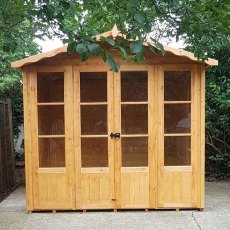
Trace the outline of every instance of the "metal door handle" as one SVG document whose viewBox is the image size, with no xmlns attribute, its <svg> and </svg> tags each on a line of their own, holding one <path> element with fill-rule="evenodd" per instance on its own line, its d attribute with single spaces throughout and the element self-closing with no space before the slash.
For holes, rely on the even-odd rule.
<svg viewBox="0 0 230 230">
<path fill-rule="evenodd" d="M 120 137 L 120 133 L 111 133 L 110 135 L 111 139 L 119 139 Z"/>
</svg>

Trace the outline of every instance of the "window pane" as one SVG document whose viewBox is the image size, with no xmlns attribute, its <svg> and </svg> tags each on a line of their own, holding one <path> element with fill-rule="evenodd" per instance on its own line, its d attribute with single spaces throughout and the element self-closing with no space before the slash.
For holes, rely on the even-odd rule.
<svg viewBox="0 0 230 230">
<path fill-rule="evenodd" d="M 81 149 L 82 163 L 82 167 L 108 167 L 108 138 L 82 138 L 81 141 Z"/>
<path fill-rule="evenodd" d="M 107 134 L 107 105 L 82 105 L 81 108 L 81 133 L 82 135 L 103 134 Z"/>
<path fill-rule="evenodd" d="M 164 74 L 164 100 L 167 101 L 190 101 L 191 99 L 191 75 L 190 71 L 165 71 Z"/>
<path fill-rule="evenodd" d="M 191 131 L 191 105 L 189 104 L 165 104 L 164 107 L 164 129 L 165 133 L 190 133 Z"/>
<path fill-rule="evenodd" d="M 60 105 L 62 106 L 38 106 L 38 134 L 41 135 L 64 135 L 64 106 Z"/>
<path fill-rule="evenodd" d="M 38 141 L 39 147 L 39 167 L 65 167 L 65 139 L 63 138 L 39 138 L 39 143 Z"/>
<path fill-rule="evenodd" d="M 148 132 L 148 105 L 121 105 L 121 130 L 122 134 L 147 134 Z"/>
<path fill-rule="evenodd" d="M 189 136 L 181 137 L 183 136 L 179 136 L 175 137 L 164 137 L 164 165 L 167 166 L 182 166 L 191 165 L 191 139 Z"/>
<path fill-rule="evenodd" d="M 81 102 L 106 102 L 107 100 L 107 73 L 105 72 L 84 72 L 80 73 L 80 92 Z"/>
<path fill-rule="evenodd" d="M 121 101 L 124 102 L 146 101 L 148 100 L 148 96 L 147 98 L 148 92 L 147 88 L 148 84 L 148 73 L 143 71 L 133 71 L 131 72 L 121 72 Z"/>
<path fill-rule="evenodd" d="M 122 167 L 135 167 L 148 166 L 148 138 L 146 137 L 136 137 L 124 138 L 124 136 L 121 140 L 122 147 Z"/>
<path fill-rule="evenodd" d="M 62 72 L 56 72 L 54 73 L 37 73 L 37 92 L 38 102 L 64 102 L 64 73 Z"/>
</svg>

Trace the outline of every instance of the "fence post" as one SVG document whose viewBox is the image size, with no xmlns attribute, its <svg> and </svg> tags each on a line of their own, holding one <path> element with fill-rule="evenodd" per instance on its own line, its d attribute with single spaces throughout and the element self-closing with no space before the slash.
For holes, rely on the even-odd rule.
<svg viewBox="0 0 230 230">
<path fill-rule="evenodd" d="M 9 135 L 11 144 L 10 142 L 11 149 L 10 147 L 11 151 L 11 155 L 10 153 L 12 165 L 13 181 L 12 186 L 15 187 L 15 159 L 14 155 L 15 157 L 14 148 L 14 141 L 13 126 L 12 109 L 11 99 L 9 99 L 11 98 L 7 99 L 8 105 L 8 114 L 9 128 L 9 133 L 10 131 Z"/>
</svg>

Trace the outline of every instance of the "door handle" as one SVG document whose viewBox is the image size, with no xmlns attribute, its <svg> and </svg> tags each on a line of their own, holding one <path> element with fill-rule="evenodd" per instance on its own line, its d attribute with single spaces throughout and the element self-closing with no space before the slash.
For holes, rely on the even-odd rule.
<svg viewBox="0 0 230 230">
<path fill-rule="evenodd" d="M 120 133 L 111 133 L 110 135 L 111 139 L 119 139 L 120 137 Z"/>
</svg>

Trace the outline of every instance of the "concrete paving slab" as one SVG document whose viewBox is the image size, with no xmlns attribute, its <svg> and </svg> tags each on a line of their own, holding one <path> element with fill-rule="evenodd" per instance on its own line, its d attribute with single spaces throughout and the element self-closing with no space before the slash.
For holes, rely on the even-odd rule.
<svg viewBox="0 0 230 230">
<path fill-rule="evenodd" d="M 77 212 L 58 212 L 55 214 L 47 212 L 48 213 L 39 213 L 27 214 L 25 208 L 25 188 L 19 188 L 0 204 L 0 230 L 19 230 L 44 230 L 48 229 L 57 230 L 63 230 L 82 229 L 86 230 L 91 229 L 109 230 L 118 229 L 129 229 L 133 230 L 138 229 L 177 230 L 181 229 L 192 230 L 200 229 L 209 230 L 215 229 L 228 230 L 230 229 L 230 183 L 224 182 L 206 182 L 206 206 L 204 212 L 199 212 L 195 210 L 191 211 L 182 211 L 178 212 L 172 211 L 151 211 L 147 212 L 141 211 L 118 211 L 117 213 L 111 212 L 90 212 L 85 213 Z"/>
</svg>

